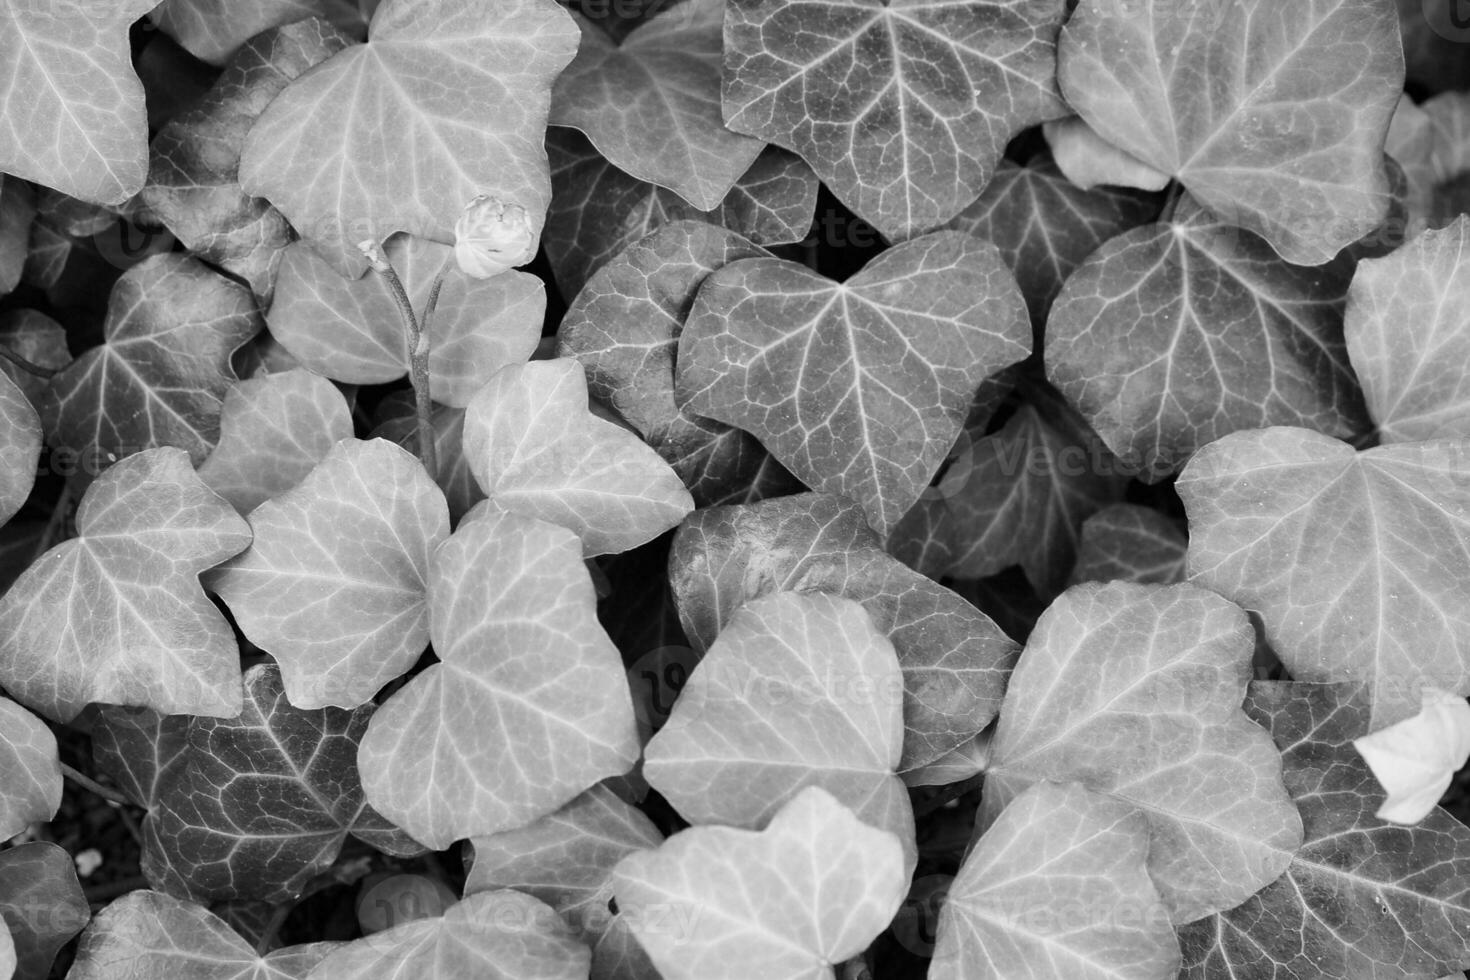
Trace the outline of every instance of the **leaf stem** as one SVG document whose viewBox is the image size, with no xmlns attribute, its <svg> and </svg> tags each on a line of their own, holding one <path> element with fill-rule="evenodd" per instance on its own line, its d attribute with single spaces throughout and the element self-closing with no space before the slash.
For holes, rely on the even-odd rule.
<svg viewBox="0 0 1470 980">
<path fill-rule="evenodd" d="M 419 334 L 411 348 L 410 365 L 412 382 L 415 393 L 418 438 L 420 446 L 428 449 L 429 456 L 420 455 L 433 478 L 437 479 L 437 451 L 432 420 L 432 403 L 430 391 L 429 357 L 431 348 L 431 328 L 445 278 L 454 261 L 452 252 L 440 267 L 433 282 L 422 314 Z"/>
<path fill-rule="evenodd" d="M 0 356 L 9 361 L 24 371 L 39 378 L 48 380 L 56 375 L 56 370 L 39 365 L 27 359 L 5 345 L 0 345 Z"/>
<path fill-rule="evenodd" d="M 281 904 L 274 909 L 271 917 L 267 922 L 255 946 L 255 951 L 258 956 L 265 956 L 280 929 L 296 906 L 296 902 L 289 901 Z"/>
<path fill-rule="evenodd" d="M 428 336 L 415 315 L 411 301 L 401 280 L 382 248 L 374 242 L 364 242 L 359 247 L 368 258 L 371 267 L 381 275 L 398 307 L 403 321 L 410 359 L 410 380 L 414 391 L 418 421 L 418 455 L 431 478 L 438 479 L 437 455 L 431 423 L 432 407 L 428 369 Z M 433 291 L 437 293 L 443 273 L 442 268 Z M 435 295 L 425 313 L 430 313 L 437 300 Z"/>
<path fill-rule="evenodd" d="M 120 806 L 126 806 L 131 805 L 131 801 L 120 793 L 103 786 L 84 774 L 63 762 L 60 765 L 64 777 L 80 786 L 96 796 L 110 803 Z"/>
</svg>

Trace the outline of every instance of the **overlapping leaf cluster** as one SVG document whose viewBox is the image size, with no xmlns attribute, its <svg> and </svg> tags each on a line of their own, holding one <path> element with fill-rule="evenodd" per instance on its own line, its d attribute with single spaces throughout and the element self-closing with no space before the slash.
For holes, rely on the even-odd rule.
<svg viewBox="0 0 1470 980">
<path fill-rule="evenodd" d="M 686 0 L 608 5 L 589 0 L 166 0 L 162 3 L 0 3 L 0 267 L 0 755 L 0 928 L 0 980 L 69 976 L 332 980 L 391 976 L 622 980 L 851 977 L 1431 978 L 1470 967 L 1470 830 L 1441 809 L 1407 829 L 1376 818 L 1382 791 L 1351 742 L 1415 713 L 1424 687 L 1470 696 L 1470 99 L 1444 53 L 1450 3 L 1377 0 Z M 64 809 L 66 777 L 108 797 L 137 838 L 143 888 L 92 906 L 66 850 L 29 836 Z M 521 206 L 541 252 L 528 268 L 474 280 L 456 265 L 455 219 L 480 195 Z M 355 929 L 309 920 L 310 896 L 357 897 Z M 426 360 L 404 329 L 378 250 L 425 326 Z M 916 908 L 942 893 L 937 919 L 915 927 Z"/>
</svg>

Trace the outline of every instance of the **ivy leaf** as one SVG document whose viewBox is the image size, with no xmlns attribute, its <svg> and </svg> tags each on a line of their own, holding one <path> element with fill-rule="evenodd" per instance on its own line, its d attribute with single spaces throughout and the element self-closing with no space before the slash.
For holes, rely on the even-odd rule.
<svg viewBox="0 0 1470 980">
<path fill-rule="evenodd" d="M 1020 794 L 979 839 L 950 886 L 941 911 L 931 976 L 935 980 L 1051 977 L 1064 968 L 1067 977 L 1109 980 L 1120 976 L 1174 980 L 1181 957 L 1173 926 L 1145 866 L 1151 840 L 1145 813 L 1125 803 L 1090 792 L 1078 783 L 1059 784 L 1042 782 Z M 1076 918 L 1062 910 L 1114 910 L 1120 914 Z"/>
<path fill-rule="evenodd" d="M 287 697 L 296 708 L 355 707 L 371 699 L 383 685 L 403 674 L 419 659 L 429 639 L 426 587 L 431 553 L 450 531 L 445 500 L 416 458 L 385 440 L 337 442 L 301 484 L 252 510 L 248 518 L 255 537 L 250 549 L 209 574 L 209 586 L 229 607 L 244 634 L 279 661 Z"/>
<path fill-rule="evenodd" d="M 1235 430 L 1295 424 L 1346 437 L 1367 427 L 1366 415 L 1342 337 L 1342 310 L 1352 268 L 1344 262 L 1310 270 L 1282 261 L 1265 241 L 1213 218 L 1193 201 L 1184 200 L 1172 220 L 1136 229 L 1106 243 L 1074 272 L 1054 304 L 1047 325 L 1046 374 L 1124 462 L 1154 482 L 1176 471 L 1197 449 Z"/>
<path fill-rule="evenodd" d="M 1438 976 L 1470 967 L 1465 937 L 1470 933 L 1470 829 L 1438 808 L 1416 827 L 1406 828 L 1380 821 L 1374 815 L 1385 794 L 1350 743 L 1373 728 L 1370 691 L 1356 684 L 1254 682 L 1244 709 L 1270 731 L 1283 754 L 1286 784 L 1302 816 L 1306 839 L 1283 876 L 1240 906 L 1184 928 L 1180 935 L 1185 961 L 1182 980 L 1301 974 L 1338 980 L 1368 976 Z"/>
<path fill-rule="evenodd" d="M 23 181 L 13 178 L 7 181 L 0 173 L 0 297 L 12 292 L 20 283 L 29 251 L 30 235 L 36 211 L 30 186 Z"/>
<path fill-rule="evenodd" d="M 351 43 L 347 36 L 320 20 L 307 20 L 272 29 L 252 38 L 232 59 L 206 95 L 188 111 L 172 119 L 152 141 L 149 178 L 140 199 L 154 217 L 163 223 L 195 256 L 246 279 L 257 296 L 268 302 L 283 250 L 295 236 L 285 217 L 265 200 L 245 193 L 238 182 L 239 161 L 248 132 L 265 107 L 295 78 Z M 180 17 L 181 0 L 171 0 L 159 10 L 166 25 Z"/>
<path fill-rule="evenodd" d="M 714 823 L 759 829 L 803 789 L 818 785 L 855 812 L 863 822 L 893 832 L 909 852 L 913 848 L 914 820 L 906 789 L 896 775 L 903 749 L 902 679 L 894 649 L 858 603 L 823 593 L 782 592 L 748 602 L 737 610 L 688 679 L 669 718 L 645 748 L 643 776 L 689 823 Z"/>
<path fill-rule="evenodd" d="M 989 181 L 1008 141 L 1024 128 L 1067 114 L 1056 87 L 1056 36 L 1067 10 L 1062 0 L 1016 0 L 935 6 L 914 0 L 894 4 L 878 0 L 730 0 L 726 14 L 724 106 L 728 126 L 798 152 L 846 205 L 892 240 L 902 240 L 939 227 L 971 202 Z"/>
<path fill-rule="evenodd" d="M 453 243 L 453 226 L 465 205 L 481 194 L 523 206 L 538 236 L 550 195 L 543 140 L 552 81 L 574 56 L 579 36 L 570 16 L 549 0 L 507 0 L 490 8 L 465 0 L 386 0 L 373 16 L 367 44 L 348 48 L 290 85 L 269 105 L 249 134 L 239 169 L 245 192 L 269 199 L 339 273 L 356 278 L 368 268 L 356 244 L 367 239 L 378 243 L 403 230 L 439 243 Z"/>
<path fill-rule="evenodd" d="M 236 380 L 229 356 L 259 332 L 261 322 L 250 290 L 215 273 L 199 261 L 176 253 L 165 253 L 148 259 L 125 272 L 112 289 L 104 331 L 105 343 L 88 351 L 52 379 L 41 411 L 51 447 L 81 454 L 86 459 L 106 461 L 162 445 L 185 449 L 196 464 L 203 461 L 218 440 L 219 417 L 225 395 Z"/>
<path fill-rule="evenodd" d="M 1470 218 L 1462 216 L 1446 229 L 1426 232 L 1387 256 L 1360 262 L 1350 290 L 1346 323 L 1347 348 L 1383 444 L 1470 437 L 1470 382 L 1459 369 L 1470 357 L 1470 262 L 1465 259 L 1470 242 Z"/>
<path fill-rule="evenodd" d="M 1063 30 L 1058 45 L 1058 80 L 1066 100 L 1101 137 L 1145 164 L 1174 177 L 1223 221 L 1262 236 L 1287 262 L 1310 267 L 1330 261 L 1340 250 L 1373 230 L 1387 214 L 1390 190 L 1381 147 L 1403 83 L 1403 61 L 1395 13 L 1385 1 L 1361 0 L 1282 6 L 1271 0 L 1252 0 L 1224 5 L 1201 0 L 1122 7 L 1110 0 L 1082 0 Z"/>
<path fill-rule="evenodd" d="M 6 376 L 0 376 L 0 524 L 9 521 L 23 506 L 30 494 L 37 475 L 42 445 L 41 421 L 24 391 Z"/>
<path fill-rule="evenodd" d="M 798 156 L 768 145 L 713 210 L 700 211 L 674 193 L 625 174 L 602 157 L 585 137 L 572 129 L 553 127 L 546 132 L 546 145 L 550 160 L 553 196 L 543 241 L 562 296 L 570 302 L 601 266 L 659 226 L 681 220 L 695 220 L 729 229 L 760 245 L 776 245 L 802 241 L 812 227 L 818 189 L 818 179 Z"/>
<path fill-rule="evenodd" d="M 338 389 L 325 379 L 299 368 L 237 383 L 227 394 L 222 408 L 219 444 L 198 470 L 201 479 L 243 514 L 299 484 L 324 459 L 335 444 L 352 436 L 353 426 L 348 404 Z"/>
<path fill-rule="evenodd" d="M 1036 407 L 1024 403 L 997 433 L 982 438 L 946 472 L 937 489 L 944 506 L 940 529 L 949 558 L 943 572 L 961 578 L 982 578 L 1019 563 L 1039 594 L 1053 595 L 1061 591 L 1072 568 L 1083 521 L 1105 505 L 1121 498 L 1130 478 L 1126 470 L 1090 433 L 1076 439 L 1047 420 Z"/>
<path fill-rule="evenodd" d="M 855 504 L 829 495 L 801 494 L 750 505 L 708 508 L 691 515 L 675 537 L 669 563 L 669 576 L 683 628 L 696 649 L 708 649 L 743 604 L 781 590 L 828 592 L 859 602 L 895 648 L 903 675 L 905 732 L 901 767 L 906 770 L 928 764 L 968 740 L 991 722 L 999 708 L 1007 676 L 1020 649 L 994 623 L 959 596 L 887 555 Z"/>
<path fill-rule="evenodd" d="M 366 805 L 356 765 L 357 747 L 374 709 L 371 704 L 349 711 L 333 708 L 310 711 L 292 707 L 286 700 L 277 666 L 261 664 L 244 674 L 244 711 L 235 719 L 191 718 L 188 724 L 186 758 L 162 783 L 147 820 L 142 870 L 155 890 L 200 901 L 247 899 L 280 902 L 298 898 L 310 878 L 329 869 L 350 834 L 387 852 L 411 856 L 421 849 Z"/>
<path fill-rule="evenodd" d="M 579 362 L 566 358 L 516 365 L 499 372 L 478 392 L 467 409 L 464 425 L 464 453 L 482 489 L 495 506 L 568 527 L 580 536 L 587 556 L 621 552 L 643 544 L 676 525 L 695 505 L 674 471 L 634 434 L 589 412 L 586 376 Z"/>
<path fill-rule="evenodd" d="M 1062 285 L 1082 261 L 1106 241 L 1144 223 L 1157 212 L 1157 199 L 1122 189 L 1101 187 L 1083 191 L 1068 180 L 1048 156 L 1035 157 L 1024 167 L 1002 159 L 994 178 L 980 195 L 947 225 L 995 243 L 1019 284 L 1038 334 Z"/>
<path fill-rule="evenodd" d="M 695 221 L 681 221 L 662 226 L 631 246 L 593 274 L 564 317 L 558 331 L 558 356 L 576 358 L 585 369 L 591 395 L 609 404 L 676 471 L 700 506 L 748 486 L 769 455 L 750 434 L 683 412 L 675 398 L 675 360 L 679 337 L 699 286 L 712 271 L 739 259 L 770 255 L 731 230 Z"/>
<path fill-rule="evenodd" d="M 435 405 L 431 417 L 438 468 L 436 483 L 444 494 L 448 508 L 451 526 L 457 526 L 463 516 L 485 497 L 473 474 L 469 461 L 463 452 L 464 409 Z M 406 392 L 407 397 L 395 400 L 391 395 L 379 404 L 380 425 L 372 432 L 372 437 L 387 439 L 416 454 L 418 446 L 416 407 L 411 392 Z"/>
<path fill-rule="evenodd" d="M 763 149 L 764 142 L 727 130 L 720 112 L 723 0 L 695 0 L 650 17 L 618 42 L 585 16 L 577 19 L 583 36 L 576 57 L 555 82 L 550 123 L 582 131 L 609 162 L 630 176 L 671 190 L 698 210 L 715 210 Z"/>
<path fill-rule="evenodd" d="M 126 894 L 103 909 L 83 933 L 74 964 L 67 975 L 70 980 L 114 980 L 138 977 L 173 977 L 203 980 L 304 980 L 311 968 L 341 944 L 326 942 L 287 947 L 262 956 L 220 918 L 199 905 L 153 891 L 141 890 Z"/>
<path fill-rule="evenodd" d="M 613 886 L 619 908 L 629 914 L 631 926 L 665 980 L 735 980 L 755 976 L 776 980 L 814 980 L 833 976 L 832 965 L 860 954 L 893 918 L 908 888 L 902 849 L 892 834 L 868 826 L 823 789 L 813 786 L 796 795 L 761 832 L 721 826 L 697 827 L 676 834 L 655 851 L 643 851 L 624 858 L 614 871 Z"/>
<path fill-rule="evenodd" d="M 242 551 L 251 541 L 249 525 L 197 478 L 183 450 L 164 448 L 136 454 L 109 468 L 89 487 L 76 514 L 77 537 L 58 545 L 32 564 L 0 600 L 0 684 L 17 700 L 53 720 L 67 723 L 92 701 L 148 706 L 163 712 L 232 717 L 241 707 L 238 651 L 231 628 L 200 587 L 199 573 Z"/>
<path fill-rule="evenodd" d="M 13 977 L 17 964 L 17 957 L 13 941 L 7 929 L 0 925 L 0 976 L 8 980 Z"/>
<path fill-rule="evenodd" d="M 1242 609 L 1190 584 L 1165 587 L 1113 583 L 1074 586 L 1043 613 L 1011 678 L 986 773 L 982 826 L 995 819 L 1023 790 L 1043 780 L 1080 782 L 1089 789 L 1138 807 L 1146 814 L 1151 840 L 1147 868 L 1174 922 L 1179 925 L 1239 904 L 1284 871 L 1301 839 L 1301 823 L 1281 782 L 1281 760 L 1268 735 L 1241 712 L 1254 646 L 1251 623 Z"/>
<path fill-rule="evenodd" d="M 386 282 L 376 273 L 355 280 L 345 279 L 303 242 L 287 248 L 267 320 L 273 336 L 307 368 L 339 381 L 356 384 L 381 384 L 407 376 L 410 356 L 400 311 Z M 499 368 L 529 360 L 540 337 L 545 310 L 545 288 L 536 276 L 512 270 L 485 280 L 473 279 L 450 267 L 430 330 L 429 372 L 432 396 L 439 403 L 462 407 Z M 451 247 L 398 234 L 387 242 L 386 254 L 400 276 L 415 310 L 423 311 L 436 274 L 453 258 Z"/>
<path fill-rule="evenodd" d="M 79 881 L 73 859 L 63 848 L 48 842 L 32 842 L 18 845 L 0 853 L 0 936 L 9 936 L 13 943 L 16 980 L 46 980 L 57 954 L 89 921 L 91 913 Z M 0 976 L 5 975 L 3 965 L 4 956 L 0 954 Z"/>
<path fill-rule="evenodd" d="M 526 517 L 494 510 L 468 521 L 435 552 L 429 583 L 429 621 L 438 663 L 419 674 L 382 706 L 371 721 L 357 758 L 370 804 L 422 843 L 439 850 L 462 838 L 514 829 L 553 811 L 602 778 L 627 772 L 639 756 L 631 700 L 619 655 L 596 620 L 596 598 L 576 538 L 565 529 Z"/>
<path fill-rule="evenodd" d="M 1452 223 L 1465 208 L 1460 205 L 1466 173 L 1470 170 L 1470 94 L 1463 92 L 1445 92 L 1417 106 L 1406 94 L 1400 99 L 1390 125 L 1385 150 L 1403 169 L 1407 186 L 1405 205 L 1409 215 L 1404 237 L 1411 239 L 1427 228 L 1440 228 Z"/>
<path fill-rule="evenodd" d="M 875 529 L 886 536 L 928 484 L 963 425 L 973 394 L 984 379 L 1027 355 L 1031 338 L 1024 300 L 995 247 L 965 234 L 944 231 L 888 249 L 843 284 L 824 279 L 797 263 L 771 258 L 741 259 L 710 274 L 700 288 L 680 339 L 677 363 L 679 399 L 687 410 L 753 433 L 804 485 L 857 499 Z"/>
<path fill-rule="evenodd" d="M 511 978 L 518 980 L 584 980 L 588 975 L 590 954 L 554 912 L 534 898 L 513 891 L 503 890 L 472 895 L 447 910 L 443 916 L 413 921 L 337 948 L 308 974 L 306 980 L 376 980 L 380 978 L 411 976 L 425 980 L 457 980 L 470 977 Z"/>
<path fill-rule="evenodd" d="M 1120 580 L 1143 584 L 1175 584 L 1186 580 L 1187 535 L 1178 523 L 1157 510 L 1133 504 L 1116 503 L 1094 514 L 1083 522 L 1076 563 L 1072 571 L 1070 584 L 1092 581 L 1104 582 Z"/>
<path fill-rule="evenodd" d="M 40 5 L 10 0 L 0 5 L 0 64 L 7 65 L 6 78 L 0 86 L 0 102 L 8 121 L 6 137 L 0 141 L 0 171 L 54 188 L 88 202 L 119 205 L 141 190 L 147 173 L 147 126 L 142 86 L 132 68 L 128 41 L 129 27 L 155 5 L 154 0 L 127 0 L 101 5 L 75 0 L 64 0 Z"/>
<path fill-rule="evenodd" d="M 1261 614 L 1266 639 L 1297 681 L 1359 681 L 1370 686 L 1374 731 L 1417 713 L 1421 685 L 1470 694 L 1470 587 L 1462 571 L 1470 541 L 1468 444 L 1458 441 L 1394 444 L 1357 453 L 1350 446 L 1314 432 L 1281 428 L 1233 434 L 1199 452 L 1176 484 L 1190 518 L 1189 578 Z"/>
<path fill-rule="evenodd" d="M 630 930 L 627 919 L 609 910 L 613 892 L 611 877 L 615 866 L 626 855 L 659 847 L 664 837 L 641 811 L 619 799 L 605 784 L 598 784 L 556 812 L 520 829 L 473 840 L 473 859 L 464 886 L 466 896 L 503 887 L 525 892 L 552 907 L 593 950 L 592 980 L 643 980 L 655 974 L 647 955 Z"/>
<path fill-rule="evenodd" d="M 358 41 L 365 36 L 367 22 L 378 0 L 259 0 L 245 5 L 229 0 L 165 0 L 150 14 L 150 21 L 194 56 L 213 65 L 223 65 L 260 33 L 310 18 L 320 18 Z"/>
<path fill-rule="evenodd" d="M 0 839 L 8 839 L 24 831 L 30 823 L 50 821 L 56 813 L 62 800 L 63 784 L 56 739 L 49 728 L 39 719 L 12 701 L 0 696 L 0 787 Z"/>
<path fill-rule="evenodd" d="M 0 314 L 0 343 L 34 364 L 55 371 L 63 370 L 71 361 L 65 330 L 62 326 L 46 314 L 30 309 L 19 309 Z M 0 357 L 0 371 L 19 387 L 39 413 L 42 408 L 48 381 Z"/>
</svg>

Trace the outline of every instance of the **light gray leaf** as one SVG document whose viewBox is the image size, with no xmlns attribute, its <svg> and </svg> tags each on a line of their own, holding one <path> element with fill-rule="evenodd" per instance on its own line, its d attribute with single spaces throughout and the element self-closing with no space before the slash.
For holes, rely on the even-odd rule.
<svg viewBox="0 0 1470 980">
<path fill-rule="evenodd" d="M 296 708 L 357 707 L 415 664 L 429 640 L 426 586 L 431 553 L 449 533 L 447 505 L 417 459 L 385 440 L 348 440 L 337 443 L 302 483 L 249 513 L 255 540 L 249 550 L 209 574 L 209 586 L 228 604 L 244 634 L 280 662 L 287 697 Z"/>
<path fill-rule="evenodd" d="M 56 740 L 50 729 L 39 719 L 12 701 L 0 696 L 0 788 L 0 839 L 8 839 L 22 832 L 30 823 L 49 821 L 56 813 L 62 800 L 63 782 Z"/>
<path fill-rule="evenodd" d="M 1268 735 L 1241 712 L 1255 642 L 1245 611 L 1216 595 L 1191 585 L 1088 584 L 1070 588 L 1043 613 L 1011 678 L 987 769 L 980 826 L 990 824 L 1025 788 L 1044 780 L 1074 782 L 1143 810 L 1151 833 L 1147 868 L 1175 924 L 1181 924 L 1235 906 L 1282 873 L 1302 839 L 1302 824 L 1282 782 L 1280 756 Z"/>
<path fill-rule="evenodd" d="M 336 443 L 353 436 L 351 413 L 341 392 L 327 380 L 299 368 L 237 383 L 226 396 L 221 416 L 219 444 L 198 470 L 201 479 L 243 514 L 294 487 L 305 479 Z"/>
<path fill-rule="evenodd" d="M 1418 713 L 1422 684 L 1470 695 L 1470 443 L 1454 440 L 1394 444 L 1361 452 L 1317 432 L 1279 428 L 1234 434 L 1202 450 L 1176 483 L 1190 521 L 1189 578 L 1260 614 L 1269 644 L 1297 681 L 1360 681 L 1371 688 L 1373 731 Z"/>
<path fill-rule="evenodd" d="M 932 980 L 1047 980 L 1062 977 L 1090 980 L 1174 980 L 1181 956 L 1169 916 L 1148 873 L 1149 827 L 1143 813 L 1129 804 L 1090 792 L 1079 784 L 1042 782 L 1020 794 L 979 839 L 950 886 L 941 912 L 934 956 L 928 975 Z"/>
</svg>

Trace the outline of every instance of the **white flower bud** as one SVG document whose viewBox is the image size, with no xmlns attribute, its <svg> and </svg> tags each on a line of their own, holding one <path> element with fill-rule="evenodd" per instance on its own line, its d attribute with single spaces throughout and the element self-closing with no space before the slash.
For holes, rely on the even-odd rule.
<svg viewBox="0 0 1470 980">
<path fill-rule="evenodd" d="M 1462 696 L 1427 687 L 1422 693 L 1422 707 L 1419 714 L 1354 741 L 1354 745 L 1386 792 L 1385 802 L 1375 815 L 1385 821 L 1408 825 L 1416 824 L 1431 812 L 1449 786 L 1456 771 L 1465 765 L 1470 755 L 1470 707 Z"/>
<path fill-rule="evenodd" d="M 486 279 L 528 262 L 535 256 L 535 243 L 531 222 L 525 209 L 514 203 L 507 204 L 493 197 L 483 195 L 476 198 L 464 209 L 455 227 L 455 259 L 460 270 L 472 278 Z"/>
</svg>

